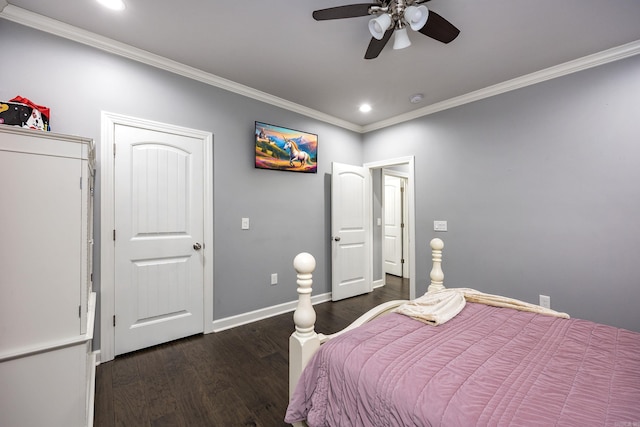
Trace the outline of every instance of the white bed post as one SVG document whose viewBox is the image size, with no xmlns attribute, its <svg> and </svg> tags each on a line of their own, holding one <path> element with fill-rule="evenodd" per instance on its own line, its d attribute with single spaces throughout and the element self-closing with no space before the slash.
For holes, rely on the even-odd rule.
<svg viewBox="0 0 640 427">
<path fill-rule="evenodd" d="M 431 239 L 430 245 L 432 249 L 432 258 L 433 264 L 432 269 L 430 273 L 431 283 L 427 290 L 427 292 L 439 291 L 445 289 L 444 284 L 443 286 L 444 275 L 443 271 L 441 267 L 442 259 L 442 251 L 444 244 L 442 240 L 438 238 Z"/>
<path fill-rule="evenodd" d="M 315 259 L 310 253 L 300 253 L 294 259 L 293 265 L 297 273 L 298 295 L 298 303 L 293 316 L 296 329 L 290 337 L 289 346 L 289 397 L 291 397 L 302 372 L 311 357 L 318 349 L 320 345 L 320 340 L 314 329 L 316 314 L 311 302 L 312 282 L 312 273 L 317 265 Z"/>
</svg>

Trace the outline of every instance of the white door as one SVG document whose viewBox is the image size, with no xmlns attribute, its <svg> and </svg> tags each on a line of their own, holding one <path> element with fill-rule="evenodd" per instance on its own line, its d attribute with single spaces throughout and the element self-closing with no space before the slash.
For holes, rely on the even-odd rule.
<svg viewBox="0 0 640 427">
<path fill-rule="evenodd" d="M 202 141 L 193 137 L 117 124 L 115 130 L 114 186 L 115 190 L 115 273 L 115 354 L 121 354 L 198 333 L 203 332 L 203 292 L 204 261 L 201 248 L 203 240 L 203 154 Z"/>
<path fill-rule="evenodd" d="M 409 241 L 410 243 L 410 230 L 412 225 L 409 219 L 409 205 L 408 200 L 409 196 L 409 185 L 408 178 L 405 177 L 401 178 L 402 188 L 402 221 L 403 225 L 402 230 L 402 243 L 403 247 L 402 252 L 403 263 L 402 276 L 404 278 L 409 278 L 410 276 L 409 272 L 411 268 L 410 263 L 411 263 L 410 248 Z"/>
<path fill-rule="evenodd" d="M 371 207 L 371 189 L 370 176 L 368 170 L 362 167 L 332 163 L 332 193 L 331 197 L 332 225 L 332 301 L 334 301 L 370 292 L 372 288 L 370 261 L 370 236 L 369 211 Z"/>
<path fill-rule="evenodd" d="M 403 276 L 403 211 L 402 213 L 403 190 L 401 178 L 394 176 L 383 174 L 384 180 L 384 240 L 383 238 L 384 273 L 390 274 L 401 277 Z"/>
</svg>

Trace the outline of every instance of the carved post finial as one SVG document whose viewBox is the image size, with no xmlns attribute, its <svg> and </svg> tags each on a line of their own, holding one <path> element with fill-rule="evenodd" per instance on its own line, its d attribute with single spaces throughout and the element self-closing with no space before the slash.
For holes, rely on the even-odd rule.
<svg viewBox="0 0 640 427">
<path fill-rule="evenodd" d="M 444 284 L 443 286 L 444 275 L 443 271 L 441 267 L 442 257 L 442 250 L 444 246 L 444 242 L 440 238 L 435 238 L 431 240 L 430 245 L 432 249 L 432 258 L 433 264 L 432 269 L 430 273 L 431 283 L 427 290 L 429 292 L 441 290 L 445 289 Z"/>
<path fill-rule="evenodd" d="M 316 264 L 315 258 L 310 254 L 304 252 L 297 255 L 294 259 L 293 265 L 297 273 L 298 295 L 298 303 L 293 316 L 296 331 L 294 332 L 299 336 L 309 336 L 314 334 L 314 327 L 316 318 L 316 314 L 311 303 L 312 282 L 312 272 L 315 270 Z"/>
<path fill-rule="evenodd" d="M 293 264 L 297 274 L 297 282 L 298 302 L 293 317 L 295 325 L 295 330 L 290 337 L 289 342 L 289 396 L 291 397 L 302 372 L 310 359 L 320 346 L 320 341 L 314 329 L 316 314 L 311 303 L 312 281 L 312 272 L 315 270 L 316 264 L 315 258 L 308 253 L 300 253 L 294 259 Z"/>
</svg>

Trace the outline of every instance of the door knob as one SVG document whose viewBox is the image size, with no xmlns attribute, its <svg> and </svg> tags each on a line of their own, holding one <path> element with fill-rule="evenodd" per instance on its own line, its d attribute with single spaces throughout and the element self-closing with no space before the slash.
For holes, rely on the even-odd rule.
<svg viewBox="0 0 640 427">
<path fill-rule="evenodd" d="M 193 246 L 194 250 L 199 250 L 203 247 L 202 246 L 200 243 L 196 242 Z"/>
<path fill-rule="evenodd" d="M 336 237 L 333 239 L 337 242 L 341 240 L 341 238 L 340 237 Z"/>
</svg>

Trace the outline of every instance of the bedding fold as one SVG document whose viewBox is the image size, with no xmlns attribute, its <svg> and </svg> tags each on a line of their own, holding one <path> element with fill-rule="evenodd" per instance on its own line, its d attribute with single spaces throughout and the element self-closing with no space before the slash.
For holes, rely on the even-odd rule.
<svg viewBox="0 0 640 427">
<path fill-rule="evenodd" d="M 428 292 L 423 296 L 403 304 L 395 310 L 397 313 L 405 315 L 425 323 L 435 326 L 443 324 L 450 320 L 463 310 L 467 301 L 497 307 L 508 308 L 545 315 L 568 319 L 568 314 L 560 312 L 512 298 L 484 293 L 470 288 L 448 288 L 443 290 Z"/>
</svg>

